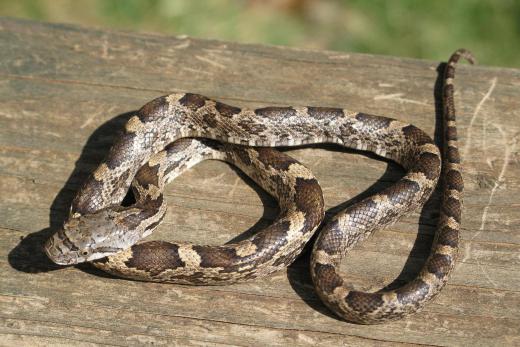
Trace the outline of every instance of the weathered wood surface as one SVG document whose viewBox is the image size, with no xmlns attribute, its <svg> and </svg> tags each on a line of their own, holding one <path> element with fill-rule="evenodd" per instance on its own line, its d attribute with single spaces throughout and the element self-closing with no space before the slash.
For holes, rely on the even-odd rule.
<svg viewBox="0 0 520 347">
<path fill-rule="evenodd" d="M 446 345 L 519 345 L 520 336 L 520 199 L 520 70 L 459 66 L 456 82 L 456 101 L 465 171 L 466 191 L 460 259 L 453 276 L 443 293 L 421 313 L 397 322 L 376 326 L 346 324 L 332 316 L 315 295 L 308 272 L 308 256 L 303 256 L 286 271 L 256 282 L 222 287 L 197 287 L 135 282 L 107 277 L 87 266 L 58 268 L 50 264 L 40 249 L 42 243 L 63 220 L 75 190 L 108 149 L 113 137 L 129 113 L 156 96 L 173 91 L 194 91 L 238 106 L 295 105 L 339 106 L 398 118 L 415 124 L 434 135 L 436 107 L 434 92 L 439 62 L 249 45 L 132 33 L 111 32 L 6 19 L 0 19 L 0 269 L 0 345 L 95 345 L 316 345 L 321 346 L 407 344 Z M 174 182 L 168 189 L 169 213 L 154 237 L 214 244 L 226 242 L 247 229 L 267 223 L 276 212 L 276 204 L 225 164 L 206 161 Z M 351 252 L 343 267 L 357 287 L 376 290 L 393 282 L 402 283 L 415 274 L 429 251 L 438 205 L 434 198 L 428 206 L 389 229 L 381 231 Z M 390 184 L 403 173 L 396 165 L 334 147 L 290 150 L 290 154 L 309 166 L 321 181 L 328 209 Z"/>
</svg>

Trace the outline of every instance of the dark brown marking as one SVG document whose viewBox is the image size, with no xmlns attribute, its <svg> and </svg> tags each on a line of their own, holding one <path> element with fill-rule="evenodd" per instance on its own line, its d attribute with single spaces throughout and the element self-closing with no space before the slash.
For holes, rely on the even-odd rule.
<svg viewBox="0 0 520 347">
<path fill-rule="evenodd" d="M 321 188 L 316 179 L 311 179 L 297 178 L 295 188 L 296 192 L 295 197 L 295 201 L 296 205 L 300 211 L 305 211 L 306 213 L 305 226 L 308 232 L 312 231 L 312 228 L 317 226 L 321 221 L 324 215 L 324 202 Z"/>
<path fill-rule="evenodd" d="M 448 162 L 455 163 L 460 163 L 460 156 L 457 148 L 452 146 L 448 146 L 446 150 L 446 154 Z"/>
<path fill-rule="evenodd" d="M 142 211 L 138 217 L 138 218 L 147 219 L 153 216 L 158 213 L 159 210 L 164 201 L 164 196 L 162 193 L 158 195 L 156 199 L 147 198 L 142 201 L 134 205 L 135 208 L 139 208 L 143 210 Z"/>
<path fill-rule="evenodd" d="M 199 109 L 204 106 L 207 100 L 210 100 L 206 97 L 198 94 L 186 93 L 179 101 L 180 104 L 191 109 L 195 111 Z"/>
<path fill-rule="evenodd" d="M 460 223 L 461 219 L 461 206 L 460 201 L 456 199 L 451 197 L 446 197 L 444 201 L 442 209 L 444 214 L 448 216 L 452 217 L 458 222 L 456 223 Z"/>
<path fill-rule="evenodd" d="M 264 107 L 266 108 L 261 108 L 257 109 L 254 111 L 257 116 L 267 118 L 284 118 L 293 117 L 297 115 L 297 113 L 295 109 L 291 107 Z"/>
<path fill-rule="evenodd" d="M 237 258 L 234 248 L 227 246 L 219 246 L 219 247 L 199 245 L 192 246 L 193 250 L 199 254 L 201 258 L 201 262 L 200 263 L 201 267 L 208 268 L 222 267 L 227 269 L 223 271 L 229 272 L 231 267 L 233 267 Z"/>
<path fill-rule="evenodd" d="M 250 166 L 252 163 L 249 153 L 245 147 L 238 145 L 232 147 L 234 152 L 237 156 L 246 166 Z"/>
<path fill-rule="evenodd" d="M 333 119 L 343 117 L 344 115 L 343 109 L 339 108 L 323 107 L 307 107 L 307 111 L 310 116 L 316 119 Z"/>
<path fill-rule="evenodd" d="M 203 115 L 203 119 L 206 124 L 212 128 L 217 128 L 219 123 L 218 122 L 215 114 L 211 113 L 208 112 Z"/>
<path fill-rule="evenodd" d="M 88 182 L 88 187 L 84 184 L 72 202 L 71 207 L 71 211 L 80 213 L 82 215 L 90 214 L 96 212 L 97 208 L 92 202 L 100 199 L 99 193 L 103 189 L 103 182 L 95 180 L 92 176 L 94 175 L 92 173 L 89 178 L 86 182 Z"/>
<path fill-rule="evenodd" d="M 156 228 L 163 220 L 164 219 L 166 214 L 163 214 L 157 221 L 151 224 L 144 229 L 147 231 L 152 230 Z"/>
<path fill-rule="evenodd" d="M 453 100 L 454 86 L 452 85 L 445 85 L 443 89 L 445 108 L 445 120 L 448 121 L 454 121 L 455 119 L 454 106 Z"/>
<path fill-rule="evenodd" d="M 324 264 L 316 263 L 314 269 L 315 274 L 316 278 L 316 282 L 326 294 L 331 294 L 335 288 L 340 286 L 343 284 L 343 280 L 336 272 L 333 266 L 329 264 Z"/>
<path fill-rule="evenodd" d="M 271 167 L 277 170 L 284 171 L 288 170 L 290 165 L 297 162 L 295 160 L 287 156 L 282 155 L 275 151 L 270 148 L 266 148 L 260 147 L 262 148 L 257 148 L 258 155 L 258 159 L 262 162 L 267 166 Z"/>
<path fill-rule="evenodd" d="M 147 162 L 138 172 L 135 177 L 140 185 L 147 190 L 150 188 L 150 185 L 154 185 L 154 186 L 159 188 L 159 173 L 160 165 L 158 164 L 154 166 L 150 166 Z"/>
<path fill-rule="evenodd" d="M 445 175 L 446 184 L 448 189 L 453 189 L 462 192 L 463 190 L 464 185 L 463 180 L 461 173 L 457 170 L 449 170 Z"/>
<path fill-rule="evenodd" d="M 162 115 L 167 112 L 168 108 L 168 103 L 165 96 L 161 96 L 149 102 L 142 107 L 138 112 L 138 116 L 140 121 L 144 123 L 149 122 L 154 120 L 157 115 Z"/>
<path fill-rule="evenodd" d="M 455 76 L 455 70 L 453 66 L 451 66 L 447 65 L 446 68 L 445 75 L 445 79 L 452 78 L 456 77 Z"/>
<path fill-rule="evenodd" d="M 220 102 L 216 102 L 215 108 L 222 116 L 227 117 L 232 117 L 232 116 L 241 112 L 241 109 L 237 107 L 231 106 Z"/>
<path fill-rule="evenodd" d="M 110 149 L 109 153 L 111 160 L 106 162 L 107 167 L 113 170 L 119 167 L 122 163 L 127 161 L 134 153 L 129 152 L 134 148 L 135 141 L 139 141 L 135 133 L 125 133 L 123 137 L 118 137 Z"/>
<path fill-rule="evenodd" d="M 294 248 L 294 250 L 291 250 L 290 253 L 283 257 L 280 257 L 273 262 L 272 266 L 276 267 L 281 266 L 287 266 L 293 262 L 296 257 L 300 255 L 302 251 L 306 244 L 302 244 L 297 247 Z"/>
<path fill-rule="evenodd" d="M 432 139 L 425 133 L 423 131 L 416 127 L 412 125 L 408 125 L 408 126 L 403 127 L 402 131 L 406 137 L 418 145 L 425 145 L 423 144 L 433 143 Z"/>
<path fill-rule="evenodd" d="M 438 240 L 437 241 L 439 245 L 444 245 L 449 246 L 453 248 L 457 248 L 459 244 L 459 231 L 450 227 L 446 225 L 439 232 Z"/>
<path fill-rule="evenodd" d="M 353 141 L 351 142 L 356 143 L 359 138 L 356 134 L 357 134 L 359 130 L 358 129 L 354 129 L 353 125 L 351 121 L 348 121 L 341 124 L 340 124 L 339 128 L 341 136 L 345 139 L 343 140 L 347 142 Z"/>
<path fill-rule="evenodd" d="M 452 264 L 452 260 L 450 256 L 441 254 L 433 254 L 429 260 L 427 267 L 429 272 L 434 274 L 439 280 L 446 276 L 451 269 Z"/>
<path fill-rule="evenodd" d="M 377 293 L 365 293 L 357 291 L 351 291 L 345 298 L 345 302 L 354 310 L 358 312 L 372 312 L 380 308 L 384 303 L 381 294 Z"/>
<path fill-rule="evenodd" d="M 192 144 L 193 140 L 192 138 L 181 138 L 174 141 L 175 142 L 168 144 L 165 148 L 166 153 L 167 151 L 167 156 L 173 155 L 173 154 L 177 153 L 182 152 Z M 200 141 L 204 141 L 204 143 L 206 139 L 199 139 Z"/>
<path fill-rule="evenodd" d="M 411 169 L 410 172 L 423 173 L 428 180 L 433 180 L 438 178 L 441 170 L 441 161 L 439 156 L 435 154 L 428 152 L 424 152 L 420 154 L 418 159 L 415 164 Z"/>
<path fill-rule="evenodd" d="M 134 245 L 131 249 L 134 255 L 124 263 L 126 266 L 132 268 L 149 272 L 151 276 L 155 276 L 166 270 L 185 266 L 185 263 L 181 259 L 178 252 L 178 245 L 162 241 L 151 241 L 140 244 Z"/>
<path fill-rule="evenodd" d="M 446 140 L 456 141 L 458 137 L 457 134 L 457 128 L 452 126 L 448 126 L 446 130 Z"/>
</svg>

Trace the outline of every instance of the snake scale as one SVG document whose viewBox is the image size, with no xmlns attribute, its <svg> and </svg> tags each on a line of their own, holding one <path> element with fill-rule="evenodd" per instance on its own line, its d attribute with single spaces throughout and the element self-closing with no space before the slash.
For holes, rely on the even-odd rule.
<svg viewBox="0 0 520 347">
<path fill-rule="evenodd" d="M 95 266 L 115 275 L 141 280 L 193 284 L 223 284 L 267 274 L 292 262 L 323 218 L 323 200 L 316 180 L 306 168 L 292 159 L 269 148 L 244 147 L 239 145 L 259 147 L 293 146 L 312 143 L 335 143 L 350 148 L 371 152 L 400 164 L 406 171 L 405 175 L 393 185 L 341 211 L 322 228 L 314 245 L 311 260 L 311 274 L 318 295 L 329 308 L 345 320 L 365 324 L 374 324 L 396 319 L 419 310 L 443 288 L 454 266 L 458 249 L 463 186 L 457 142 L 453 89 L 455 66 L 461 56 L 473 63 L 472 55 L 462 48 L 451 56 L 446 66 L 443 87 L 443 131 L 444 143 L 442 156 L 430 137 L 417 127 L 390 118 L 328 107 L 269 107 L 252 110 L 233 107 L 197 94 L 177 93 L 157 98 L 142 107 L 127 123 L 124 131 L 111 148 L 106 158 L 82 186 L 72 204 L 69 221 L 44 245 L 48 256 L 58 264 L 73 264 L 90 260 Z M 156 241 L 133 243 L 152 232 L 164 215 L 164 203 L 161 192 L 163 186 L 184 170 L 207 158 L 226 160 L 244 171 L 279 201 L 281 213 L 271 226 L 251 238 L 238 243 L 219 246 L 204 246 Z M 339 264 L 347 251 L 374 231 L 395 222 L 404 214 L 424 204 L 434 189 L 442 168 L 442 198 L 439 221 L 431 253 L 417 277 L 400 288 L 368 293 L 353 290 L 339 271 Z M 137 204 L 128 208 L 119 206 L 134 178 Z M 180 139 L 192 137 L 209 138 L 226 144 L 188 139 L 175 142 Z M 150 210 L 143 205 L 155 205 Z"/>
</svg>

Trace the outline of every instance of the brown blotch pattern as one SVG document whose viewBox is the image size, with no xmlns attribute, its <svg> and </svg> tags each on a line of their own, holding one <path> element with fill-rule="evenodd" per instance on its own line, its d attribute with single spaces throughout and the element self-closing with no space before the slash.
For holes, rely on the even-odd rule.
<svg viewBox="0 0 520 347">
<path fill-rule="evenodd" d="M 446 139 L 452 141 L 456 141 L 458 137 L 457 134 L 457 129 L 454 127 L 450 127 L 452 126 L 448 127 L 447 126 L 446 133 Z"/>
<path fill-rule="evenodd" d="M 444 199 L 444 201 L 442 209 L 444 214 L 453 218 L 458 222 L 456 223 L 460 223 L 461 215 L 461 206 L 460 201 L 452 197 L 448 197 Z"/>
<path fill-rule="evenodd" d="M 402 131 L 405 136 L 418 145 L 422 145 L 426 144 L 433 143 L 431 138 L 428 135 L 418 128 L 412 125 L 409 125 L 402 128 Z"/>
<path fill-rule="evenodd" d="M 238 146 L 234 146 L 234 152 L 237 156 L 239 160 L 243 162 L 245 165 L 250 166 L 252 163 L 249 153 L 246 149 L 245 147 L 236 145 Z"/>
<path fill-rule="evenodd" d="M 81 188 L 81 194 L 77 194 L 73 200 L 71 206 L 71 211 L 74 211 L 84 215 L 94 212 L 99 209 L 98 207 L 101 203 L 102 205 L 101 196 L 97 193 L 104 188 L 103 186 L 103 182 L 92 179 L 88 181 L 89 183 L 88 189 Z"/>
<path fill-rule="evenodd" d="M 447 160 L 452 163 L 460 163 L 460 156 L 457 148 L 449 145 L 446 151 Z"/>
<path fill-rule="evenodd" d="M 209 127 L 213 128 L 217 128 L 219 124 L 218 122 L 215 114 L 208 112 L 203 115 L 203 120 Z"/>
<path fill-rule="evenodd" d="M 166 214 L 163 214 L 157 221 L 151 224 L 144 229 L 147 231 L 154 229 L 162 222 L 165 217 Z"/>
<path fill-rule="evenodd" d="M 446 226 L 443 227 L 439 233 L 439 236 L 437 241 L 439 245 L 445 245 L 454 248 L 458 247 L 459 243 L 459 234 L 458 230 L 453 229 L 446 225 Z"/>
<path fill-rule="evenodd" d="M 462 192 L 464 184 L 463 185 L 463 180 L 462 176 L 460 172 L 456 170 L 449 170 L 446 174 L 445 178 L 448 189 L 453 189 Z"/>
<path fill-rule="evenodd" d="M 148 190 L 151 184 L 155 186 L 155 187 L 159 187 L 159 173 L 160 165 L 150 166 L 148 162 L 140 169 L 135 177 L 139 182 L 139 184 Z"/>
<path fill-rule="evenodd" d="M 445 120 L 448 121 L 453 121 L 455 120 L 455 116 L 453 99 L 445 97 Z M 454 91 L 454 86 L 452 85 L 445 85 L 443 91 L 444 95 L 453 95 Z"/>
<path fill-rule="evenodd" d="M 455 76 L 455 69 L 452 67 L 448 65 L 447 64 L 445 74 L 445 78 L 454 78 Z"/>
<path fill-rule="evenodd" d="M 451 268 L 452 260 L 450 256 L 442 254 L 433 254 L 428 263 L 428 271 L 433 274 L 440 279 L 444 277 L 449 272 Z"/>
<path fill-rule="evenodd" d="M 192 249 L 202 258 L 200 263 L 201 267 L 212 268 L 218 267 L 222 267 L 227 269 L 227 271 L 233 271 L 230 269 L 234 264 L 234 260 L 236 260 L 236 252 L 233 248 L 229 247 L 218 247 L 216 250 L 214 246 L 194 245 L 193 244 Z"/>
<path fill-rule="evenodd" d="M 266 108 L 261 108 L 257 109 L 254 111 L 256 115 L 260 117 L 271 118 L 282 118 L 293 117 L 297 115 L 297 113 L 295 109 L 291 107 L 264 107 Z"/>
<path fill-rule="evenodd" d="M 198 94 L 186 93 L 179 101 L 180 104 L 191 109 L 192 110 L 197 110 L 205 105 L 206 101 L 210 100 L 206 97 Z"/>
<path fill-rule="evenodd" d="M 168 111 L 168 103 L 165 96 L 161 96 L 153 100 L 146 104 L 139 110 L 138 114 L 140 121 L 144 123 L 148 122 L 153 121 L 155 115 L 162 115 Z"/>
<path fill-rule="evenodd" d="M 325 107 L 307 107 L 307 113 L 312 117 L 316 119 L 333 120 L 337 118 L 343 117 L 344 115 L 343 109 L 339 108 Z"/>
<path fill-rule="evenodd" d="M 274 152 L 268 148 L 257 148 L 258 155 L 258 159 L 266 165 L 271 167 L 277 170 L 284 171 L 288 170 L 290 165 L 296 162 L 294 159 L 290 160 L 290 159 L 284 156 L 276 155 L 272 155 L 277 152 Z"/>
<path fill-rule="evenodd" d="M 411 172 L 420 172 L 424 174 L 428 180 L 434 180 L 439 176 L 441 168 L 441 160 L 439 156 L 435 154 L 428 152 L 424 152 L 420 154 L 417 163 L 412 167 Z"/>
<path fill-rule="evenodd" d="M 179 256 L 179 245 L 161 241 L 151 241 L 132 246 L 133 257 L 124 262 L 127 267 L 149 272 L 150 276 L 155 276 L 166 270 L 175 269 L 186 265 Z M 287 232 L 292 224 L 288 221 L 274 223 L 251 239 L 257 250 L 251 257 L 255 264 L 271 259 L 287 242 Z M 320 188 L 315 179 L 297 178 L 295 197 L 298 209 L 309 211 L 306 223 L 318 224 L 323 214 L 323 200 Z M 354 118 L 339 124 L 340 131 L 353 143 L 357 141 L 371 144 L 369 135 L 372 130 L 388 129 L 393 119 L 358 113 Z M 193 250 L 199 255 L 201 267 L 220 267 L 236 272 L 238 259 L 235 246 L 230 245 L 217 247 L 193 246 Z M 291 107 L 266 107 L 254 111 L 258 119 L 239 119 L 238 124 L 244 131 L 258 135 L 268 129 L 266 123 L 298 116 L 297 111 Z M 350 227 L 373 226 L 376 218 L 380 218 L 381 203 L 375 198 L 368 198 L 347 210 Z M 352 291 L 344 298 L 347 305 L 357 312 L 374 312 L 386 306 L 381 294 Z M 422 187 L 416 182 L 404 179 L 384 191 L 392 205 L 406 205 Z M 337 274 L 333 265 L 316 263 L 312 271 L 326 294 L 331 294 L 337 288 L 343 285 L 343 279 Z M 339 229 L 339 224 L 336 219 L 328 225 L 327 233 L 322 235 L 321 249 L 331 255 L 338 254 L 345 243 L 345 232 Z M 404 304 L 416 304 L 428 296 L 429 285 L 419 279 L 396 291 L 398 300 Z M 197 115 L 197 121 L 204 127 L 218 128 L 218 115 L 231 118 L 242 111 L 238 108 L 215 101 L 215 108 L 208 113 Z M 423 172 L 430 181 L 438 176 L 440 168 L 440 158 L 435 154 L 423 152 L 411 172 Z M 166 113 L 170 105 L 164 96 L 145 104 L 139 111 L 139 120 L 144 123 Z M 444 278 L 450 270 L 452 259 L 448 256 L 435 252 L 426 266 L 429 271 L 439 278 Z M 272 150 L 258 149 L 259 161 L 278 170 L 287 170 L 292 162 L 272 155 Z M 402 133 L 412 144 L 421 145 L 433 143 L 430 137 L 415 126 L 409 125 L 402 128 Z M 345 116 L 343 110 L 338 108 L 308 107 L 306 112 L 315 119 L 335 119 Z M 204 107 L 209 99 L 201 95 L 187 93 L 177 103 L 195 112 Z M 456 247 L 458 243 L 458 231 L 445 225 L 439 234 L 438 244 Z M 444 196 L 442 211 L 460 222 L 461 203 L 456 199 Z M 444 88 L 447 120 L 454 120 L 453 96 L 453 86 L 447 84 Z M 457 170 L 447 172 L 448 186 L 462 191 L 462 178 Z M 120 144 L 116 144 L 111 151 L 126 156 L 123 152 L 132 146 L 133 137 L 130 133 Z M 157 186 L 157 168 L 151 167 L 141 173 L 144 181 Z M 386 141 L 387 145 L 403 149 L 397 127 Z M 252 164 L 249 153 L 238 146 L 234 154 L 247 165 Z M 446 156 L 449 161 L 458 163 L 460 159 L 455 147 L 447 147 Z M 186 278 L 193 283 L 204 283 L 204 274 L 200 271 Z M 141 140 L 146 145 L 159 135 L 152 128 Z M 445 132 L 445 138 L 452 140 L 458 138 L 455 127 L 449 127 Z M 291 134 L 278 134 L 276 128 L 272 134 L 282 141 Z M 454 69 L 447 65 L 446 78 L 454 78 Z M 356 121 L 361 122 L 362 130 L 351 128 Z M 119 157 L 115 155 L 111 164 L 119 167 Z M 155 227 L 159 222 L 150 224 L 149 228 Z M 291 250 L 290 256 L 299 252 Z M 385 216 L 393 216 L 390 210 Z M 389 307 L 393 313 L 395 307 Z"/>
<path fill-rule="evenodd" d="M 317 263 L 314 268 L 316 278 L 318 278 L 321 288 L 325 293 L 330 294 L 334 291 L 335 288 L 340 286 L 343 284 L 343 280 L 336 272 L 333 266 L 328 264 L 323 264 Z"/>
<path fill-rule="evenodd" d="M 295 203 L 300 211 L 307 211 L 305 222 L 305 227 L 317 226 L 323 218 L 324 212 L 324 203 L 322 191 L 316 179 L 310 179 L 298 178 L 296 181 L 295 192 L 296 190 Z M 308 229 L 309 232 L 313 230 Z"/>
<path fill-rule="evenodd" d="M 232 117 L 232 116 L 241 112 L 241 109 L 237 107 L 231 106 L 220 102 L 216 102 L 215 108 L 222 116 L 227 117 Z"/>
<path fill-rule="evenodd" d="M 185 264 L 181 259 L 178 252 L 178 245 L 162 241 L 150 241 L 145 243 L 132 246 L 133 256 L 125 262 L 125 265 L 132 268 L 149 272 L 151 276 L 155 276 L 168 269 L 174 269 L 185 266 Z"/>
<path fill-rule="evenodd" d="M 375 311 L 384 304 L 381 294 L 375 293 L 365 293 L 357 291 L 351 291 L 345 298 L 345 302 L 354 310 L 360 312 L 371 312 Z"/>
</svg>

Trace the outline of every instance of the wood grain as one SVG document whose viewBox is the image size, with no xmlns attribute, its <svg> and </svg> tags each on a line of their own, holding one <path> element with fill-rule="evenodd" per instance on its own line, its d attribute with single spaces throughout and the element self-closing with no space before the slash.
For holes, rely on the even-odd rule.
<svg viewBox="0 0 520 347">
<path fill-rule="evenodd" d="M 453 276 L 443 293 L 421 313 L 397 322 L 376 326 L 355 325 L 336 320 L 315 295 L 308 271 L 308 255 L 304 255 L 287 270 L 254 282 L 223 287 L 196 287 L 136 282 L 111 278 L 87 266 L 60 268 L 51 264 L 41 251 L 41 244 L 64 219 L 71 200 L 80 183 L 103 157 L 128 114 L 156 96 L 175 91 L 194 91 L 238 106 L 297 105 L 335 106 L 393 117 L 413 123 L 434 136 L 439 109 L 435 92 L 440 62 L 254 45 L 145 34 L 104 31 L 74 26 L 38 23 L 4 18 L 0 20 L 0 270 L 0 345 L 179 345 L 366 346 L 419 344 L 430 345 L 520 345 L 520 232 L 520 152 L 520 70 L 460 65 L 455 84 L 466 190 L 460 259 Z M 277 210 L 276 202 L 225 163 L 206 161 L 168 186 L 169 213 L 153 238 L 219 244 L 256 230 L 273 219 Z M 428 255 L 438 211 L 438 200 L 434 196 L 425 208 L 388 229 L 380 231 L 349 254 L 342 267 L 357 288 L 375 290 L 411 279 Z M 398 166 L 361 153 L 328 146 L 287 150 L 314 171 L 321 183 L 329 211 L 388 186 L 403 174 Z"/>
</svg>

